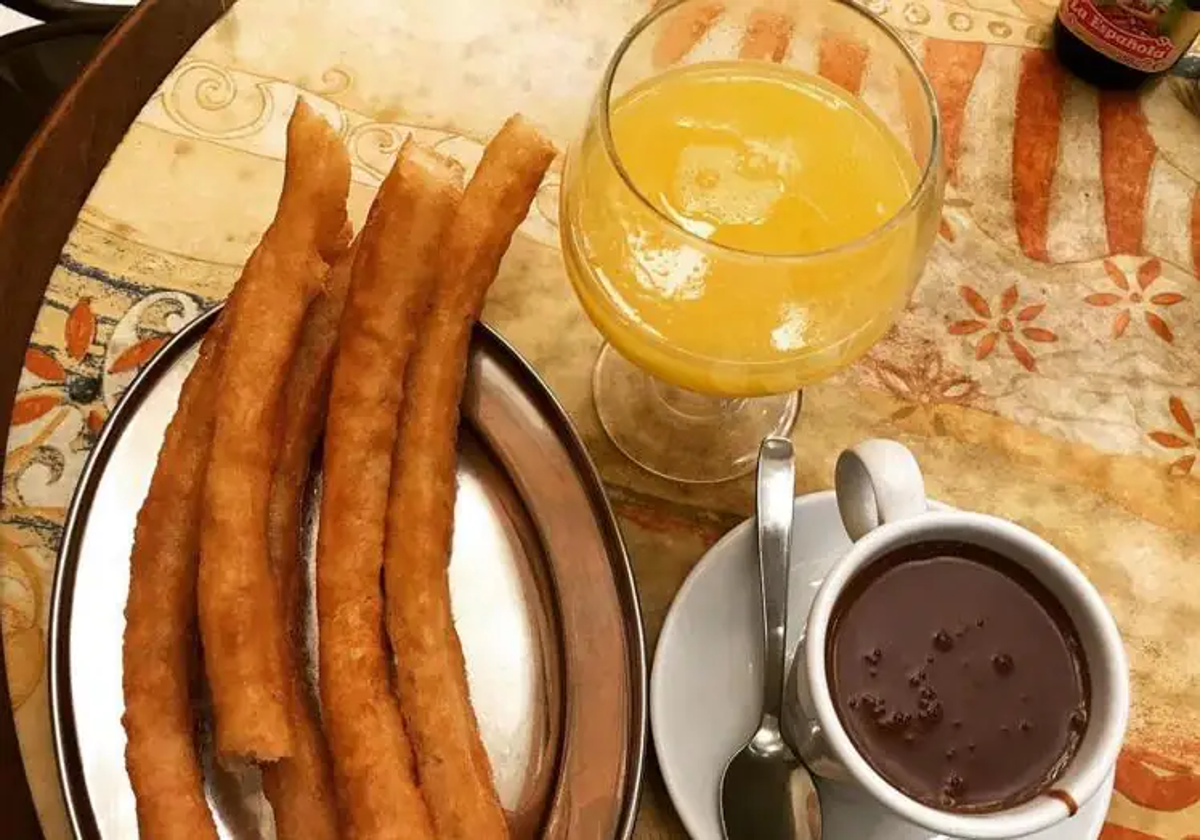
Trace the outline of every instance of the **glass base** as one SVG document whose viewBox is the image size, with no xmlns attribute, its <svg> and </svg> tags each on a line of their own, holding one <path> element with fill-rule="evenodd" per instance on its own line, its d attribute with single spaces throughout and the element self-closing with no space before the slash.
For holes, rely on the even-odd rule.
<svg viewBox="0 0 1200 840">
<path fill-rule="evenodd" d="M 593 371 L 593 396 L 600 423 L 617 448 L 643 469 L 665 478 L 684 483 L 715 483 L 747 475 L 754 469 L 761 441 L 769 435 L 788 435 L 797 419 L 801 401 L 800 393 L 754 398 L 720 398 L 675 387 L 644 372 L 606 344 L 602 350 Z"/>
</svg>

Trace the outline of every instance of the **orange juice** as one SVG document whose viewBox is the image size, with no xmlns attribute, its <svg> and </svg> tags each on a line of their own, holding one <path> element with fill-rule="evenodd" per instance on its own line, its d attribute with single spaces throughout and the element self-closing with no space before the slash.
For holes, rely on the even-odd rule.
<svg viewBox="0 0 1200 840">
<path fill-rule="evenodd" d="M 824 79 L 770 63 L 740 61 L 703 63 L 676 68 L 634 87 L 610 106 L 610 133 L 624 176 L 603 149 L 603 132 L 591 129 L 570 157 L 563 196 L 564 247 L 569 273 L 589 316 L 622 354 L 659 378 L 693 390 L 732 396 L 780 393 L 824 377 L 852 362 L 885 332 L 911 291 L 928 222 L 909 214 L 891 221 L 913 196 L 920 171 L 910 152 L 865 103 Z"/>
</svg>

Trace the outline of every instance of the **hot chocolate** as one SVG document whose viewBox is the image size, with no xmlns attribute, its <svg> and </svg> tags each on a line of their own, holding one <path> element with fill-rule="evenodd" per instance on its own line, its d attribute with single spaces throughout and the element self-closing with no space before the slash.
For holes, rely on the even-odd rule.
<svg viewBox="0 0 1200 840">
<path fill-rule="evenodd" d="M 1088 723 L 1089 676 L 1078 634 L 1069 617 L 1045 586 L 1018 564 L 987 549 L 959 542 L 926 542 L 900 548 L 874 562 L 851 581 L 835 607 L 825 657 L 837 716 L 862 757 L 893 786 L 926 805 L 955 812 L 990 812 L 1028 800 L 1049 788 L 1072 758 Z"/>
</svg>

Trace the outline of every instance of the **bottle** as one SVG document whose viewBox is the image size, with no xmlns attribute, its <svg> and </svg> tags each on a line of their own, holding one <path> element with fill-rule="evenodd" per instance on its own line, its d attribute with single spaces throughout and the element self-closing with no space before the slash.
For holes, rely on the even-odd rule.
<svg viewBox="0 0 1200 840">
<path fill-rule="evenodd" d="M 1170 70 L 1188 50 L 1200 32 L 1200 0 L 1061 0 L 1054 25 L 1054 47 L 1061 63 L 1078 76 L 1099 87 L 1114 89 L 1133 89 Z"/>
</svg>

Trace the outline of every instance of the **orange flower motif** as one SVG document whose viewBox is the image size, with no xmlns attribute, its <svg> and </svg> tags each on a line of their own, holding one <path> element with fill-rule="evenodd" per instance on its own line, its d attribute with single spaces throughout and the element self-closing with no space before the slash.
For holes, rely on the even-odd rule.
<svg viewBox="0 0 1200 840">
<path fill-rule="evenodd" d="M 43 381 L 43 385 L 19 396 L 13 404 L 12 425 L 23 425 L 38 419 L 57 407 L 69 401 L 86 405 L 95 401 L 100 396 L 100 382 L 90 355 L 90 348 L 95 338 L 96 322 L 90 299 L 85 297 L 76 302 L 68 315 L 64 328 L 64 343 L 66 358 L 61 361 L 50 351 L 32 346 L 25 351 L 24 368 Z"/>
<path fill-rule="evenodd" d="M 77 443 L 86 447 L 100 432 L 108 415 L 103 398 L 103 366 L 100 353 L 93 353 L 92 349 L 97 340 L 97 320 L 89 298 L 83 297 L 78 300 L 69 312 L 64 326 L 62 349 L 30 346 L 25 353 L 24 369 L 39 380 L 15 400 L 11 422 L 15 426 L 31 423 L 66 404 L 79 409 L 84 420 L 81 438 Z M 108 373 L 121 374 L 136 370 L 152 357 L 166 342 L 167 336 L 154 333 L 141 338 L 121 352 L 108 366 Z"/>
<path fill-rule="evenodd" d="M 69 313 L 64 326 L 63 345 L 64 352 L 54 349 L 32 346 L 27 349 L 23 368 L 42 381 L 18 397 L 14 404 L 11 423 L 16 426 L 32 423 L 62 405 L 69 404 L 79 407 L 84 415 L 86 433 L 94 437 L 103 426 L 107 413 L 102 400 L 102 367 L 98 355 L 91 352 L 97 333 L 97 319 L 92 308 L 90 298 L 85 297 L 78 300 Z M 143 338 L 125 349 L 109 366 L 108 373 L 119 374 L 137 369 L 152 357 L 166 341 L 166 336 L 154 334 Z"/>
<path fill-rule="evenodd" d="M 167 337 L 157 335 L 142 339 L 128 347 L 110 364 L 109 369 L 110 373 L 122 373 L 137 369 L 152 357 L 167 342 Z"/>
<path fill-rule="evenodd" d="M 948 329 L 952 335 L 963 336 L 984 333 L 975 346 L 975 359 L 982 361 L 991 355 L 1002 338 L 1014 358 L 1029 372 L 1036 371 L 1036 360 L 1032 352 L 1020 339 L 1037 343 L 1053 343 L 1059 339 L 1053 331 L 1033 325 L 1047 305 L 1043 302 L 1030 304 L 1017 309 L 1021 297 L 1016 284 L 1003 291 L 997 303 L 998 314 L 994 314 L 990 303 L 973 288 L 963 285 L 959 291 L 964 301 L 978 317 L 951 323 Z"/>
<path fill-rule="evenodd" d="M 43 382 L 21 395 L 14 402 L 11 421 L 14 426 L 30 423 L 42 417 L 61 405 L 72 403 L 94 414 L 103 411 L 103 405 L 96 405 L 101 395 L 101 384 L 97 363 L 90 351 L 96 336 L 96 318 L 91 307 L 91 300 L 85 297 L 78 300 L 69 313 L 64 328 L 65 358 L 57 358 L 55 351 L 32 346 L 27 349 L 23 367 Z"/>
<path fill-rule="evenodd" d="M 1184 476 L 1190 474 L 1200 453 L 1200 441 L 1197 437 L 1196 423 L 1180 397 L 1171 396 L 1168 404 L 1170 413 L 1183 434 L 1158 430 L 1149 432 L 1148 436 L 1157 445 L 1166 449 L 1179 451 L 1184 450 L 1179 458 L 1172 462 L 1168 469 L 1172 475 Z"/>
<path fill-rule="evenodd" d="M 955 370 L 947 369 L 941 356 L 935 348 L 926 347 L 905 367 L 870 356 L 867 361 L 891 396 L 905 404 L 890 415 L 892 420 L 902 420 L 919 412 L 932 413 L 935 429 L 940 432 L 941 420 L 936 411 L 937 407 L 947 405 L 968 406 L 977 395 L 979 387 L 977 382 Z"/>
<path fill-rule="evenodd" d="M 1136 288 L 1132 287 L 1129 279 L 1124 272 L 1108 259 L 1104 260 L 1103 264 L 1107 276 L 1120 293 L 1104 292 L 1092 294 L 1083 299 L 1091 306 L 1106 308 L 1121 305 L 1112 323 L 1112 338 L 1119 338 L 1125 334 L 1135 312 L 1140 312 L 1147 326 L 1160 338 L 1168 343 L 1173 343 L 1174 335 L 1169 325 L 1152 307 L 1171 307 L 1187 299 L 1183 295 L 1175 292 L 1163 292 L 1148 296 L 1144 293 L 1162 274 L 1161 260 L 1153 258 L 1139 266 L 1136 272 Z"/>
</svg>

